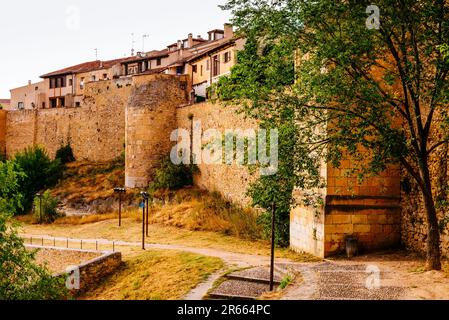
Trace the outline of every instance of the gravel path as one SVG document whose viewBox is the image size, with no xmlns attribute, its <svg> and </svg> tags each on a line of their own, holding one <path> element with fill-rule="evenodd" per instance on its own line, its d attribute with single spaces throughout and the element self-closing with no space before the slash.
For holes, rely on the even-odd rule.
<svg viewBox="0 0 449 320">
<path fill-rule="evenodd" d="M 79 265 L 83 263 L 91 260 L 101 255 L 101 253 L 80 252 L 74 251 L 65 251 L 50 249 L 39 249 L 36 255 L 36 262 L 40 265 L 45 266 L 53 273 L 58 273 L 65 272 L 67 267 L 74 265 Z"/>
</svg>

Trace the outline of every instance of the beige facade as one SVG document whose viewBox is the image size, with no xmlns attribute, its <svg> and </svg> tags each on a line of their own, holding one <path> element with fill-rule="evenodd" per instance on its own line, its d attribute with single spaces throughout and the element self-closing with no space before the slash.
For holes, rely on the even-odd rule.
<svg viewBox="0 0 449 320">
<path fill-rule="evenodd" d="M 29 82 L 28 85 L 14 89 L 10 90 L 11 94 L 11 103 L 9 109 L 14 110 L 28 109 L 29 110 L 45 107 L 47 100 L 48 93 L 47 92 L 47 86 L 46 81 L 42 81 L 37 83 L 33 83 Z"/>
</svg>

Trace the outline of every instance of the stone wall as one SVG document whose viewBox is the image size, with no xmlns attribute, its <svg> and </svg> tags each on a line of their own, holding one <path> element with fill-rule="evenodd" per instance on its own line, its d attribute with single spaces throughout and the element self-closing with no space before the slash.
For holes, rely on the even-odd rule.
<svg viewBox="0 0 449 320">
<path fill-rule="evenodd" d="M 80 272 L 80 288 L 79 292 L 85 292 L 89 290 L 94 288 L 103 281 L 105 277 L 112 274 L 121 266 L 122 262 L 122 254 L 119 252 L 107 252 L 100 257 L 93 260 L 87 262 L 79 266 Z"/>
<path fill-rule="evenodd" d="M 0 158 L 6 155 L 6 118 L 7 112 L 4 110 L 0 110 Z"/>
<path fill-rule="evenodd" d="M 117 158 L 124 152 L 125 132 L 125 105 L 130 94 L 131 81 L 113 80 L 87 84 L 82 105 L 78 108 L 66 108 L 11 111 L 7 112 L 6 131 L 6 153 L 8 157 L 13 157 L 16 152 L 23 151 L 27 146 L 40 145 L 46 148 L 52 158 L 60 147 L 70 142 L 77 160 L 102 161 L 109 161 Z"/>
<path fill-rule="evenodd" d="M 402 200 L 401 204 L 402 208 L 402 241 L 406 248 L 410 250 L 416 251 L 424 255 L 426 254 L 427 238 L 427 219 L 424 207 L 424 202 L 420 191 L 417 185 L 404 169 L 403 171 L 403 177 Z M 434 152 L 429 160 L 431 174 L 434 199 L 444 199 L 447 203 L 437 207 L 438 217 L 441 221 L 444 217 L 449 215 L 449 208 L 447 204 L 449 200 L 447 190 L 442 186 L 447 186 L 449 173 L 447 160 L 449 156 L 448 147 L 443 145 Z M 449 258 L 449 225 L 445 225 L 441 237 L 441 251 L 443 256 Z M 435 136 L 439 137 L 437 141 L 431 141 L 430 145 L 435 144 L 442 137 L 438 134 L 432 133 L 431 139 Z"/>
<path fill-rule="evenodd" d="M 250 199 L 246 196 L 246 192 L 250 184 L 255 178 L 251 176 L 246 167 L 237 165 L 234 160 L 233 165 L 219 164 L 209 165 L 202 163 L 198 165 L 200 172 L 195 178 L 195 183 L 200 187 L 210 191 L 216 191 L 222 194 L 226 199 L 242 205 L 246 205 L 250 204 Z M 177 123 L 179 128 L 183 128 L 191 132 L 192 121 L 199 122 L 203 131 L 210 129 L 217 129 L 224 134 L 226 129 L 232 130 L 241 129 L 257 129 L 258 126 L 254 120 L 248 119 L 242 115 L 236 113 L 238 107 L 226 106 L 206 102 L 178 108 L 177 115 Z"/>
<path fill-rule="evenodd" d="M 160 164 L 162 157 L 169 155 L 174 143 L 170 141 L 171 132 L 177 128 L 176 117 L 176 110 L 177 106 L 188 103 L 189 99 L 188 76 L 179 77 L 167 75 L 154 75 L 147 81 L 142 81 L 136 82 L 132 89 L 126 109 L 126 167 L 125 171 L 126 181 L 126 187 L 133 188 L 146 187 L 153 177 L 154 171 Z"/>
<path fill-rule="evenodd" d="M 343 160 L 340 168 L 335 168 L 330 165 L 323 164 L 322 176 L 327 182 L 327 187 L 321 191 L 324 200 L 324 206 L 319 210 L 313 210 L 309 208 L 298 207 L 293 210 L 291 216 L 291 245 L 294 250 L 308 252 L 318 256 L 325 257 L 340 253 L 345 250 L 345 241 L 348 236 L 355 236 L 359 242 L 359 249 L 364 252 L 378 249 L 395 247 L 401 244 L 400 170 L 398 166 L 391 166 L 377 177 L 367 178 L 361 182 L 349 174 L 351 169 L 357 165 L 348 160 Z M 297 198 L 301 197 L 298 192 Z"/>
<path fill-rule="evenodd" d="M 347 236 L 356 236 L 359 241 L 359 246 L 362 251 L 366 251 L 399 246 L 401 241 L 400 218 L 400 166 L 391 166 L 377 177 L 368 177 L 360 183 L 355 177 L 348 176 L 348 171 L 358 165 L 346 159 L 338 169 L 328 165 L 327 180 L 328 184 L 327 189 L 325 215 L 325 251 L 327 256 L 345 250 L 345 240 Z"/>
</svg>

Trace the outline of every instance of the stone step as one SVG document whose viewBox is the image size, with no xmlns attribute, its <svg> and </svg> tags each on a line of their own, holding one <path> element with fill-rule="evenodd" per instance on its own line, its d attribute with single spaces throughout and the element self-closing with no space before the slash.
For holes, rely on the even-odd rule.
<svg viewBox="0 0 449 320">
<path fill-rule="evenodd" d="M 209 293 L 209 297 L 213 299 L 232 300 L 256 300 L 265 293 L 269 291 L 269 285 L 265 284 L 247 281 L 237 280 L 228 280 L 219 285 L 218 287 Z"/>
</svg>

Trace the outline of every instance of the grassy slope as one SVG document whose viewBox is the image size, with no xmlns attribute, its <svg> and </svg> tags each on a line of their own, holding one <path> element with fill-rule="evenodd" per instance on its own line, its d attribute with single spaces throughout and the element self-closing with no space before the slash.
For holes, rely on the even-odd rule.
<svg viewBox="0 0 449 320">
<path fill-rule="evenodd" d="M 109 277 L 96 289 L 83 296 L 82 299 L 95 300 L 177 300 L 181 299 L 194 288 L 211 274 L 223 268 L 223 262 L 217 258 L 206 257 L 189 253 L 169 251 L 155 251 L 153 250 L 142 254 L 130 256 L 125 256 L 124 265 L 117 273 Z"/>
</svg>

